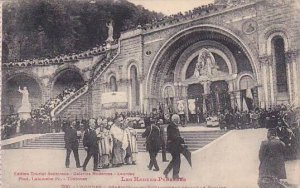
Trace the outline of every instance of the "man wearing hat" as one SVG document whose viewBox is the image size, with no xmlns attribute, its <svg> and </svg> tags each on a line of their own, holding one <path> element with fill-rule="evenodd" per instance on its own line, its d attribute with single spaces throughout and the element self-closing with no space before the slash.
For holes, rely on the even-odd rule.
<svg viewBox="0 0 300 188">
<path fill-rule="evenodd" d="M 65 132 L 64 136 L 66 152 L 66 157 L 65 164 L 66 168 L 69 168 L 70 162 L 70 155 L 73 150 L 74 157 L 76 162 L 76 167 L 79 168 L 81 167 L 80 164 L 78 151 L 80 135 L 78 135 L 76 129 L 75 130 L 76 123 L 74 122 L 72 122 L 71 126 L 67 126 L 67 124 L 64 128 L 64 132 Z"/>
<path fill-rule="evenodd" d="M 154 165 L 154 171 L 159 171 L 159 167 L 157 163 L 156 157 L 159 151 L 161 146 L 160 135 L 160 128 L 155 124 L 154 120 L 151 120 L 151 122 L 150 126 L 147 126 L 145 131 L 142 135 L 143 138 L 146 138 L 146 150 L 149 152 L 150 160 L 148 167 L 150 171 Z"/>
<path fill-rule="evenodd" d="M 93 170 L 96 171 L 97 171 L 98 160 L 99 148 L 97 140 L 98 140 L 97 135 L 95 130 L 96 124 L 95 120 L 94 119 L 90 119 L 89 122 L 89 128 L 86 129 L 84 133 L 83 142 L 84 149 L 87 151 L 87 155 L 83 165 L 83 171 L 86 171 L 86 167 L 91 157 L 93 156 L 94 162 L 94 166 Z"/>
<path fill-rule="evenodd" d="M 269 129 L 267 135 L 268 140 L 262 141 L 259 152 L 259 158 L 260 162 L 259 171 L 259 177 L 258 184 L 260 188 L 279 187 L 279 180 L 282 179 L 286 179 L 285 161 L 284 156 L 285 148 L 285 144 L 277 138 L 276 129 Z"/>
<path fill-rule="evenodd" d="M 180 154 L 182 150 L 182 144 L 184 144 L 184 141 L 180 134 L 178 127 L 180 124 L 180 119 L 179 115 L 175 114 L 173 114 L 171 118 L 171 121 L 168 127 L 167 128 L 167 150 L 171 153 L 172 159 L 166 169 L 165 169 L 163 174 L 164 174 L 167 179 L 167 177 L 169 172 L 173 169 L 173 179 L 179 179 L 180 163 L 181 163 Z"/>
</svg>

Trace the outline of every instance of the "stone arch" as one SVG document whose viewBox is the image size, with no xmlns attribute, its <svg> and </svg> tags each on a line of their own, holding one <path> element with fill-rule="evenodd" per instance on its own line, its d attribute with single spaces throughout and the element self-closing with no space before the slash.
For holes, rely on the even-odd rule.
<svg viewBox="0 0 300 188">
<path fill-rule="evenodd" d="M 166 83 L 163 87 L 162 91 L 161 98 L 165 98 L 167 96 L 164 95 L 167 88 L 170 87 L 171 88 L 173 93 L 173 97 L 175 97 L 175 88 L 173 84 L 171 83 Z"/>
<path fill-rule="evenodd" d="M 154 92 L 157 87 L 156 83 L 157 84 L 155 80 L 157 76 L 155 74 L 162 64 L 161 64 L 163 60 L 166 61 L 163 57 L 168 51 L 177 41 L 181 40 L 187 36 L 191 36 L 193 34 L 197 32 L 204 32 L 215 33 L 221 36 L 225 39 L 223 40 L 228 40 L 230 41 L 235 45 L 240 48 L 248 59 L 253 71 L 253 75 L 257 76 L 257 72 L 258 70 L 257 66 L 259 66 L 254 63 L 258 61 L 256 57 L 254 57 L 253 53 L 250 49 L 249 46 L 244 43 L 241 38 L 231 31 L 227 29 L 222 27 L 209 24 L 205 24 L 203 25 L 193 26 L 181 31 L 174 35 L 166 41 L 158 51 L 151 63 L 150 67 L 147 74 L 146 83 L 146 93 L 148 93 L 150 98 L 152 98 L 158 94 Z"/>
<path fill-rule="evenodd" d="M 265 29 L 264 32 L 260 35 L 259 40 L 260 41 L 262 42 L 261 52 L 262 54 L 271 55 L 272 53 L 272 39 L 276 36 L 280 36 L 284 39 L 285 47 L 285 51 L 288 51 L 291 47 L 291 42 L 288 38 L 292 35 L 291 34 L 286 28 L 288 28 L 288 26 L 283 24 L 275 24 L 277 25 L 273 25 Z"/>
<path fill-rule="evenodd" d="M 21 95 L 18 91 L 18 88 L 21 87 L 21 89 L 26 86 L 29 92 L 29 100 L 33 109 L 39 108 L 43 101 L 43 85 L 36 75 L 29 73 L 24 72 L 20 72 L 15 74 L 10 75 L 6 75 L 7 77 L 4 82 L 2 86 L 2 113 L 3 115 L 7 115 L 13 113 L 17 113 L 18 108 L 21 106 Z"/>
<path fill-rule="evenodd" d="M 185 74 L 189 66 L 193 59 L 199 55 L 199 47 L 204 47 L 213 53 L 214 53 L 220 56 L 225 62 L 228 68 L 229 72 L 229 74 L 237 74 L 237 67 L 236 62 L 234 57 L 228 48 L 222 44 L 219 43 L 214 41 L 201 41 L 196 43 L 191 47 L 195 46 L 196 50 L 195 52 L 187 54 L 189 56 L 185 62 L 182 62 L 182 56 L 180 57 L 178 61 L 179 63 L 183 63 L 183 65 L 176 65 L 175 72 L 174 76 L 175 75 L 177 75 L 177 77 L 175 77 L 175 81 L 183 81 L 185 78 Z"/>
<path fill-rule="evenodd" d="M 118 91 L 118 87 L 116 75 L 115 74 L 111 74 L 108 78 L 107 82 L 109 87 L 108 87 L 111 93 L 112 92 L 116 92 Z"/>
<path fill-rule="evenodd" d="M 50 89 L 51 87 L 52 94 L 51 92 L 52 97 L 56 97 L 59 94 L 66 88 L 73 88 L 78 89 L 84 85 L 85 81 L 87 81 L 87 79 L 80 69 L 78 67 L 70 65 L 63 65 L 58 68 L 53 75 L 54 75 L 51 79 L 49 83 L 51 84 Z"/>
<path fill-rule="evenodd" d="M 140 105 L 140 97 L 141 99 L 140 87 L 139 70 L 137 64 L 136 65 L 135 61 L 130 61 L 129 65 L 127 66 L 128 76 L 128 80 L 130 80 L 129 92 L 129 109 L 132 110 L 138 110 Z"/>
<path fill-rule="evenodd" d="M 253 86 L 257 85 L 257 82 L 255 78 L 251 72 L 243 72 L 239 74 L 238 75 L 236 83 L 237 89 L 238 90 L 247 89 L 242 87 L 241 86 L 241 82 L 243 78 L 248 77 L 252 79 L 254 85 Z"/>
<path fill-rule="evenodd" d="M 58 74 L 60 74 L 64 71 L 68 70 L 72 70 L 79 73 L 83 79 L 85 81 L 89 80 L 88 79 L 85 75 L 81 69 L 74 65 L 66 64 L 62 64 L 64 65 L 59 66 L 55 71 L 51 79 L 50 78 L 50 83 L 52 83 L 58 78 L 56 77 L 60 75 Z"/>
<path fill-rule="evenodd" d="M 127 76 L 128 74 L 127 78 L 130 79 L 130 69 L 133 65 L 134 66 L 137 68 L 138 77 L 140 77 L 141 73 L 141 71 L 136 60 L 130 60 L 129 62 L 128 60 L 127 66 L 127 70 L 126 68 L 127 72 Z"/>
</svg>

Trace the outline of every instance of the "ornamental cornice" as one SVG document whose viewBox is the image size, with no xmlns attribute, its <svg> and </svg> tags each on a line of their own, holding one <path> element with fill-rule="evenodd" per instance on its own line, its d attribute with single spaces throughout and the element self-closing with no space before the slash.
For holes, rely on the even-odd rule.
<svg viewBox="0 0 300 188">
<path fill-rule="evenodd" d="M 259 61 L 261 65 L 271 65 L 272 63 L 272 58 L 273 60 L 272 56 L 268 55 L 264 56 L 263 56 L 259 58 Z"/>
</svg>

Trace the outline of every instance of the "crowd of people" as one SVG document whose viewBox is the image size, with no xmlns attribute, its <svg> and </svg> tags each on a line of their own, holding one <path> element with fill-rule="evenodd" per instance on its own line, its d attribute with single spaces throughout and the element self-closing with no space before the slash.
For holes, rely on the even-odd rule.
<svg viewBox="0 0 300 188">
<path fill-rule="evenodd" d="M 108 118 L 89 119 L 87 122 L 86 120 L 81 124 L 83 122 L 77 121 L 71 122 L 65 119 L 62 123 L 62 128 L 65 133 L 65 145 L 67 152 L 65 165 L 68 169 L 70 165 L 70 153 L 73 151 L 76 163 L 76 167 L 79 168 L 81 167 L 79 158 L 78 153 L 79 141 L 82 136 L 84 149 L 87 151 L 87 155 L 82 166 L 85 172 L 88 163 L 91 157 L 93 157 L 93 170 L 96 171 L 101 168 L 119 167 L 123 165 L 135 165 L 136 163 L 138 150 L 137 147 L 137 135 L 136 131 L 132 127 L 132 123 L 129 119 L 124 119 L 123 116 L 117 114 L 113 119 Z"/>
<path fill-rule="evenodd" d="M 152 23 L 147 24 L 144 26 L 141 27 L 144 29 L 158 27 L 161 25 L 165 25 L 169 23 L 179 22 L 181 20 L 189 19 L 197 17 L 203 15 L 209 14 L 209 13 L 218 11 L 218 10 L 226 8 L 226 5 L 221 5 L 223 6 L 212 4 L 207 4 L 209 5 L 205 5 L 198 7 L 194 8 L 193 10 L 185 11 L 184 13 L 180 12 L 176 14 L 168 15 L 170 16 L 165 16 L 159 19 L 154 19 L 150 22 Z"/>
<path fill-rule="evenodd" d="M 26 120 L 20 120 L 18 116 L 18 114 L 14 114 L 7 116 L 4 120 L 4 122 L 1 128 L 1 137 L 2 139 L 6 139 L 10 138 L 15 135 L 22 134 L 34 134 L 39 133 L 41 134 L 46 133 L 53 132 L 53 127 L 54 123 L 51 118 L 50 112 L 63 101 L 67 99 L 75 93 L 77 89 L 74 87 L 70 88 L 67 88 L 62 91 L 57 97 L 49 99 L 46 103 L 42 105 L 38 108 L 31 111 L 31 118 L 30 118 Z"/>
<path fill-rule="evenodd" d="M 106 43 L 105 43 L 101 45 L 97 45 L 97 46 L 85 51 L 79 51 L 68 54 L 61 54 L 55 57 L 39 58 L 35 58 L 27 60 L 17 59 L 11 62 L 5 62 L 4 61 L 3 66 L 10 67 L 19 67 L 38 66 L 42 66 L 51 65 L 62 64 L 66 62 L 70 62 L 79 60 L 80 59 L 85 58 L 103 53 L 107 51 L 108 50 L 107 45 Z M 117 40 L 113 42 L 114 45 L 117 44 Z M 113 45 L 112 48 L 116 48 Z"/>
</svg>

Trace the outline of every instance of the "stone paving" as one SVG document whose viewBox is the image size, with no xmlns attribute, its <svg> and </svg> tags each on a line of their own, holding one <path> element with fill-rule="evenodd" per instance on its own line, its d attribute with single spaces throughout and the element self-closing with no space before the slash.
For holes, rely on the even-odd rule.
<svg viewBox="0 0 300 188">
<path fill-rule="evenodd" d="M 138 156 L 138 164 L 134 166 L 133 165 L 107 169 L 102 169 L 95 174 L 92 170 L 92 158 L 85 173 L 80 169 L 75 168 L 74 159 L 71 154 L 71 165 L 69 169 L 64 168 L 65 151 L 61 150 L 23 149 L 2 150 L 2 171 L 3 188 L 59 188 L 63 187 L 84 188 L 94 188 L 98 187 L 105 188 L 113 188 L 114 185 L 120 188 L 134 187 L 141 188 L 177 187 L 186 188 L 219 188 L 224 187 L 229 188 L 257 188 L 258 166 L 259 166 L 258 153 L 261 140 L 265 139 L 266 135 L 266 130 L 262 129 L 251 130 L 235 130 L 228 133 L 192 154 L 193 168 L 189 166 L 185 159 L 182 159 L 180 175 L 184 179 L 175 182 L 163 177 L 162 172 L 168 163 L 163 163 L 161 159 L 161 154 L 157 157 L 160 168 L 159 172 L 149 171 L 146 166 L 149 160 L 147 153 L 141 152 Z M 290 161 L 286 163 L 288 182 L 295 184 L 300 185 L 299 177 L 300 171 L 300 160 L 295 161 Z M 80 157 L 82 164 L 85 157 L 85 152 L 80 150 Z"/>
</svg>

